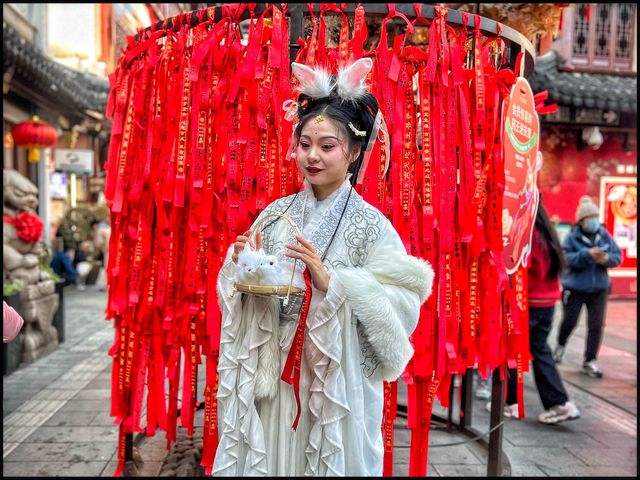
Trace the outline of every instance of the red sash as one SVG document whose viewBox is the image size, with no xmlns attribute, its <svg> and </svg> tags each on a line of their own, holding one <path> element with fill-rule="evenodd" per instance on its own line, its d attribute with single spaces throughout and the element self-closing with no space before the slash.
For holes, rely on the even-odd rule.
<svg viewBox="0 0 640 480">
<path fill-rule="evenodd" d="M 304 337 L 306 324 L 311 298 L 311 277 L 308 269 L 305 269 L 303 273 L 305 284 L 305 291 L 297 329 L 290 348 L 281 377 L 283 381 L 293 386 L 297 407 L 297 413 L 292 426 L 293 430 L 296 431 L 301 411 L 300 394 L 299 389 L 301 361 L 302 357 Z"/>
</svg>

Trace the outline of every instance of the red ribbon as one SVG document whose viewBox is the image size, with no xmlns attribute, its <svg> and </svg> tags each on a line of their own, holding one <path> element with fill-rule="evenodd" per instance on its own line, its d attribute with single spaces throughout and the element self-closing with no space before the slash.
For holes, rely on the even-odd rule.
<svg viewBox="0 0 640 480">
<path fill-rule="evenodd" d="M 296 430 L 301 412 L 300 391 L 299 393 L 300 371 L 305 329 L 311 297 L 311 277 L 308 269 L 305 269 L 303 273 L 305 284 L 305 291 L 298 325 L 281 377 L 284 382 L 293 385 L 297 408 L 297 413 L 292 426 L 293 430 Z"/>
<path fill-rule="evenodd" d="M 383 382 L 384 386 L 384 397 L 383 418 L 382 431 L 384 447 L 383 472 L 383 476 L 392 476 L 393 466 L 393 447 L 394 425 L 397 409 L 397 381 L 392 382 Z"/>
</svg>

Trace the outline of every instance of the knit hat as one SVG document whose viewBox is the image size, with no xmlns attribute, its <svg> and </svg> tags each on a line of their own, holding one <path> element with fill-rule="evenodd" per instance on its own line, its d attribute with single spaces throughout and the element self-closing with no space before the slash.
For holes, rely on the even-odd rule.
<svg viewBox="0 0 640 480">
<path fill-rule="evenodd" d="M 593 201 L 590 196 L 585 195 L 580 198 L 579 204 L 576 211 L 576 223 L 578 223 L 583 219 L 587 217 L 595 215 L 599 215 L 599 210 L 597 206 Z"/>
</svg>

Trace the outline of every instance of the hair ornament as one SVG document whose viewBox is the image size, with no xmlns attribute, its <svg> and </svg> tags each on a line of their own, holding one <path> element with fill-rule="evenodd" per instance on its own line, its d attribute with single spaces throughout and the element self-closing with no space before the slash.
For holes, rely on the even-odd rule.
<svg viewBox="0 0 640 480">
<path fill-rule="evenodd" d="M 292 122 L 297 118 L 298 106 L 297 102 L 291 99 L 283 101 L 282 108 L 285 113 L 284 116 L 285 120 Z"/>
<path fill-rule="evenodd" d="M 305 65 L 294 62 L 292 64 L 292 72 L 298 80 L 300 84 L 300 92 L 312 98 L 322 98 L 330 96 L 334 90 L 336 95 L 344 101 L 358 102 L 369 92 L 365 83 L 366 77 L 373 65 L 373 61 L 369 58 L 361 58 L 356 61 L 346 68 L 341 68 L 338 73 L 335 79 L 326 71 L 321 69 L 315 70 Z"/>
<path fill-rule="evenodd" d="M 387 173 L 390 162 L 390 145 L 388 145 L 389 137 L 387 125 L 381 110 L 378 110 L 374 122 L 373 127 L 369 141 L 366 147 L 361 166 L 356 179 L 356 184 L 359 184 L 363 182 L 365 173 L 367 169 L 373 149 L 374 145 L 376 141 L 385 144 L 385 159 L 384 176 Z"/>
<path fill-rule="evenodd" d="M 349 122 L 348 125 L 349 127 L 356 136 L 360 136 L 362 137 L 366 136 L 367 132 L 364 130 L 359 130 L 354 126 L 352 122 Z"/>
<path fill-rule="evenodd" d="M 314 70 L 303 64 L 292 62 L 292 71 L 293 73 L 300 83 L 300 92 L 312 98 L 323 98 L 329 96 L 335 85 L 335 83 L 332 77 L 327 71 L 320 69 Z"/>
<path fill-rule="evenodd" d="M 365 81 L 367 75 L 373 66 L 373 61 L 369 58 L 360 58 L 348 67 L 339 70 L 336 82 L 336 88 L 338 96 L 344 100 L 356 102 L 366 95 L 368 91 Z"/>
</svg>

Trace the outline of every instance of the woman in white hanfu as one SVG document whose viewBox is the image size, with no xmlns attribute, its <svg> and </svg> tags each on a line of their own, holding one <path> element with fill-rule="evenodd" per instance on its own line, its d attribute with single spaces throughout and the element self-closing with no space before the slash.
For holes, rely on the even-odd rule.
<svg viewBox="0 0 640 480">
<path fill-rule="evenodd" d="M 304 177 L 304 188 L 296 194 L 275 201 L 262 212 L 256 223 L 267 213 L 285 213 L 302 229 L 302 236 L 295 236 L 288 222 L 278 217 L 265 221 L 252 246 L 280 256 L 283 261 L 305 266 L 311 276 L 312 294 L 304 331 L 299 386 L 301 405 L 297 429 L 291 428 L 299 412 L 293 387 L 280 379 L 297 328 L 302 302 L 300 297 L 292 297 L 288 304 L 279 299 L 243 294 L 234 290 L 237 257 L 249 240 L 250 230 L 239 236 L 230 249 L 218 278 L 218 293 L 222 314 L 218 396 L 220 437 L 213 468 L 213 476 L 381 476 L 383 461 L 382 417 L 383 413 L 383 381 L 397 380 L 414 353 L 409 338 L 418 321 L 420 307 L 430 294 L 434 272 L 427 262 L 409 255 L 389 220 L 378 210 L 364 201 L 353 187 L 365 171 L 367 159 L 383 121 L 376 100 L 363 83 L 372 65 L 371 59 L 360 59 L 334 77 L 294 62 L 292 71 L 300 81 L 300 97 L 290 113 L 298 116 L 292 142 L 293 154 Z"/>
</svg>

